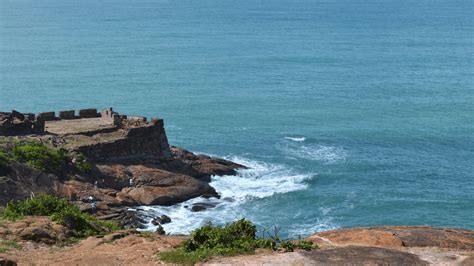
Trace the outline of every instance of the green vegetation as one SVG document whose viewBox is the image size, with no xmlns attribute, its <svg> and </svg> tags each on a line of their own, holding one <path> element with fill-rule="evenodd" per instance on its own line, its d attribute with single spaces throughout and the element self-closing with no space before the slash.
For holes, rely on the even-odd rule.
<svg viewBox="0 0 474 266">
<path fill-rule="evenodd" d="M 8 165 L 9 159 L 6 153 L 1 150 L 0 151 L 0 168 L 5 167 Z"/>
<path fill-rule="evenodd" d="M 292 252 L 296 249 L 300 249 L 308 251 L 313 249 L 316 248 L 312 242 L 304 240 L 300 240 L 296 241 L 283 241 L 280 243 L 280 247 L 284 249 L 287 252 Z"/>
<path fill-rule="evenodd" d="M 185 264 L 193 264 L 200 261 L 205 261 L 214 256 L 231 256 L 241 254 L 251 254 L 258 248 L 266 248 L 275 250 L 281 248 L 287 251 L 292 251 L 298 248 L 307 250 L 314 248 L 312 242 L 302 241 L 294 242 L 286 241 L 281 242 L 276 232 L 273 237 L 267 238 L 256 238 L 256 226 L 247 220 L 242 219 L 222 227 L 214 226 L 210 223 L 192 232 L 191 238 L 183 242 L 181 246 L 175 250 L 167 252 L 160 253 L 159 258 L 165 262 Z"/>
<path fill-rule="evenodd" d="M 14 249 L 19 249 L 22 247 L 19 244 L 14 241 L 10 240 L 0 239 L 0 253 L 3 253 L 9 250 Z"/>
<path fill-rule="evenodd" d="M 42 171 L 55 174 L 60 173 L 62 166 L 67 165 L 69 158 L 66 150 L 62 149 L 52 149 L 40 143 L 31 142 L 17 145 L 13 148 L 11 155 L 13 160 L 30 165 L 32 167 Z"/>
<path fill-rule="evenodd" d="M 80 238 L 95 235 L 99 235 L 111 232 L 120 228 L 116 225 L 109 222 L 100 221 L 95 217 L 89 214 L 81 212 L 77 206 L 73 205 L 64 199 L 60 199 L 50 195 L 44 194 L 39 194 L 34 197 L 16 202 L 9 202 L 1 214 L 4 219 L 15 220 L 27 215 L 50 216 L 52 220 L 68 227 L 73 231 L 73 236 Z"/>
<path fill-rule="evenodd" d="M 82 154 L 76 155 L 73 161 L 72 156 L 66 149 L 54 149 L 38 142 L 17 142 L 8 144 L 0 145 L 4 147 L 0 149 L 0 167 L 6 167 L 11 160 L 26 164 L 34 168 L 44 172 L 60 175 L 66 170 L 76 170 L 84 173 L 88 173 L 92 171 L 93 165 L 85 160 L 87 159 Z"/>
</svg>

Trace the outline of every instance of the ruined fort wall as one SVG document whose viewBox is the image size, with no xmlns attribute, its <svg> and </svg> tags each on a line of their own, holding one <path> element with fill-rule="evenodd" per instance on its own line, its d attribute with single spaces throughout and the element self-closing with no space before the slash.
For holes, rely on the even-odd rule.
<svg viewBox="0 0 474 266">
<path fill-rule="evenodd" d="M 110 108 L 106 109 L 99 114 L 96 109 L 91 108 L 85 109 L 78 110 L 77 115 L 75 110 L 69 110 L 59 111 L 56 117 L 56 112 L 52 111 L 46 112 L 41 112 L 36 115 L 31 113 L 21 113 L 14 110 L 10 112 L 0 112 L 0 136 L 10 136 L 34 134 L 41 134 L 45 133 L 45 121 L 68 120 L 90 118 L 99 118 L 101 117 L 108 122 L 118 127 L 121 125 L 121 121 L 123 117 L 119 115 Z"/>
<path fill-rule="evenodd" d="M 149 124 L 139 127 L 126 129 L 127 131 L 126 137 L 110 142 L 103 142 L 76 148 L 75 150 L 83 154 L 88 158 L 96 162 L 103 162 L 123 160 L 152 158 L 168 159 L 172 157 L 168 141 L 162 120 L 160 123 Z"/>
</svg>

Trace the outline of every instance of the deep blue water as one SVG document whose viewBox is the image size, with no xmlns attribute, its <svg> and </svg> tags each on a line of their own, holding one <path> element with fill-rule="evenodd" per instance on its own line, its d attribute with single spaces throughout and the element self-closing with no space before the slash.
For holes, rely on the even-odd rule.
<svg viewBox="0 0 474 266">
<path fill-rule="evenodd" d="M 470 0 L 238 0 L 119 1 L 103 0 L 1 0 L 0 8 L 0 110 L 16 109 L 27 112 L 114 106 L 119 112 L 163 117 L 171 143 L 196 151 L 230 158 L 254 167 L 235 177 L 216 177 L 213 183 L 222 195 L 233 199 L 221 202 L 216 209 L 201 213 L 190 213 L 183 205 L 153 210 L 168 213 L 175 222 L 164 228 L 170 232 L 183 232 L 207 220 L 223 223 L 241 217 L 250 218 L 260 226 L 280 225 L 283 235 L 303 235 L 330 228 L 378 225 L 426 225 L 474 228 L 474 2 Z"/>
</svg>

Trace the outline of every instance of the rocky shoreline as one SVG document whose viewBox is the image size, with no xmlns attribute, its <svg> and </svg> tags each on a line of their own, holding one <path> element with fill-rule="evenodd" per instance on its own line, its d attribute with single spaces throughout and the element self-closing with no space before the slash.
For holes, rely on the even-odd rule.
<svg viewBox="0 0 474 266">
<path fill-rule="evenodd" d="M 199 197 L 208 198 L 221 196 L 210 184 L 212 175 L 234 175 L 246 166 L 226 160 L 193 153 L 181 148 L 169 145 L 162 119 L 152 119 L 148 122 L 147 118 L 119 114 L 108 108 L 99 113 L 94 109 L 81 110 L 78 115 L 73 111 L 62 111 L 57 118 L 53 111 L 35 115 L 16 112 L 0 112 L 0 206 L 12 200 L 21 200 L 38 193 L 46 193 L 63 198 L 100 219 L 114 221 L 126 229 L 108 235 L 93 236 L 65 246 L 72 229 L 54 222 L 48 216 L 29 216 L 17 221 L 0 220 L 0 265 L 32 264 L 41 265 L 78 265 L 165 264 L 156 257 L 161 252 L 174 249 L 188 237 L 139 232 L 135 229 L 150 223 L 160 225 L 171 221 L 166 215 L 143 218 L 132 209 L 141 206 L 160 205 L 169 206 Z M 287 252 L 267 250 L 258 250 L 255 255 L 243 255 L 235 257 L 216 257 L 205 263 L 212 265 L 296 265 L 474 265 L 474 232 L 470 230 L 411 226 L 342 229 L 318 233 L 305 239 L 317 245 L 318 250 Z M 202 211 L 211 206 L 199 205 L 190 206 L 189 211 Z M 31 158 L 31 154 L 40 155 L 40 163 Z"/>
<path fill-rule="evenodd" d="M 0 196 L 0 204 L 4 205 L 11 200 L 20 200 L 28 197 L 33 193 L 43 192 L 66 198 L 83 210 L 94 214 L 100 219 L 116 221 L 129 228 L 140 227 L 150 221 L 144 221 L 128 208 L 136 206 L 171 205 L 198 197 L 219 197 L 218 193 L 209 183 L 212 175 L 235 175 L 237 169 L 246 167 L 227 160 L 194 154 L 184 149 L 169 145 L 162 119 L 152 119 L 149 123 L 146 118 L 119 114 L 108 108 L 99 113 L 94 109 L 79 110 L 79 116 L 75 116 L 74 111 L 62 111 L 57 118 L 53 112 L 35 114 L 22 114 L 16 111 L 0 113 L 0 131 L 4 136 L 0 136 L 2 146 L 6 153 L 20 143 L 40 143 L 52 149 L 65 149 L 70 155 L 70 162 L 66 162 L 58 172 L 53 173 L 38 169 L 27 163 L 11 160 L 5 165 L 1 166 L 0 173 L 1 179 L 0 190 L 4 192 Z M 76 160 L 84 160 L 92 166 L 87 171 L 70 170 Z M 206 206 L 196 206 L 193 210 L 202 210 Z"/>
<path fill-rule="evenodd" d="M 279 250 L 274 251 L 266 249 L 257 250 L 254 254 L 229 257 L 215 257 L 200 265 L 454 265 L 474 265 L 474 232 L 470 230 L 450 228 L 441 228 L 410 226 L 391 226 L 387 227 L 357 228 L 334 230 L 315 234 L 305 239 L 316 244 L 319 248 L 308 251 L 298 250 L 291 252 Z M 0 227 L 0 239 L 8 237 L 9 241 L 15 241 L 17 246 L 4 252 L 0 252 L 0 265 L 146 265 L 167 264 L 159 259 L 159 253 L 176 249 L 188 236 L 173 236 L 139 232 L 135 230 L 122 230 L 103 236 L 93 236 L 71 245 L 59 246 L 68 228 L 52 223 L 48 217 L 26 217 L 20 221 L 3 223 Z"/>
</svg>

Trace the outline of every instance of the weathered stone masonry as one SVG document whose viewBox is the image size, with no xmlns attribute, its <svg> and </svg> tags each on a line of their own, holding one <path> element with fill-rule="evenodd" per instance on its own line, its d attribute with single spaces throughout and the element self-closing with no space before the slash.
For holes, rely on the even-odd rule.
<svg viewBox="0 0 474 266">
<path fill-rule="evenodd" d="M 45 122 L 54 124 L 58 121 L 65 120 L 70 121 L 61 127 L 72 127 L 81 123 L 91 124 L 99 118 L 100 123 L 108 126 L 104 128 L 99 127 L 86 132 L 80 132 L 65 134 L 68 135 L 73 134 L 88 136 L 89 138 L 85 145 L 74 147 L 72 149 L 81 153 L 91 160 L 98 162 L 105 162 L 113 160 L 127 160 L 135 158 L 144 159 L 148 157 L 157 157 L 161 159 L 168 159 L 172 157 L 164 126 L 163 120 L 153 118 L 149 123 L 145 117 L 120 115 L 111 108 L 107 108 L 98 113 L 96 109 L 80 109 L 77 116 L 75 110 L 58 111 L 59 116 L 56 116 L 55 112 L 42 112 L 35 116 L 35 114 L 23 114 L 16 111 L 8 112 L 0 112 L 0 136 L 6 136 L 29 135 L 33 134 L 44 135 L 52 134 L 49 132 L 45 131 Z M 94 141 L 96 135 L 99 139 L 101 135 L 110 133 L 112 137 L 104 138 L 111 140 L 99 141 Z"/>
<path fill-rule="evenodd" d="M 156 157 L 164 159 L 168 159 L 172 157 L 167 137 L 163 124 L 163 120 L 159 119 L 152 123 L 143 124 L 143 126 L 125 129 L 126 131 L 126 137 L 109 142 L 102 142 L 89 145 L 81 146 L 76 149 L 75 150 L 83 154 L 88 158 L 97 162 L 118 161 L 118 160 L 145 159 L 148 157 Z"/>
</svg>

